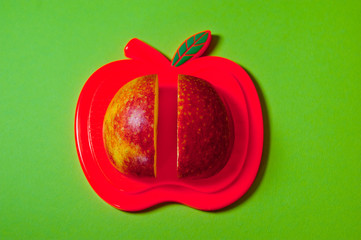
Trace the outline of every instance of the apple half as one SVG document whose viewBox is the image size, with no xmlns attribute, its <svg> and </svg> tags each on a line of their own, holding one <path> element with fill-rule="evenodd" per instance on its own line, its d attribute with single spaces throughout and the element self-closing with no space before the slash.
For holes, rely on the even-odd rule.
<svg viewBox="0 0 361 240">
<path fill-rule="evenodd" d="M 206 178 L 216 174 L 227 164 L 232 137 L 230 119 L 224 104 L 214 88 L 207 81 L 187 75 L 178 75 L 177 135 L 177 178 L 190 179 Z M 149 75 L 132 80 L 121 88 L 116 94 L 109 105 L 104 118 L 103 127 L 103 137 L 106 150 L 111 162 L 121 173 L 131 176 L 139 176 L 156 177 L 158 105 L 158 80 L 156 75 Z"/>
<path fill-rule="evenodd" d="M 212 85 L 204 80 L 195 77 L 184 75 L 178 75 L 178 106 L 177 129 L 177 173 L 179 178 L 186 178 L 191 179 L 204 178 L 212 176 L 221 170 L 226 165 L 232 140 L 230 117 L 227 112 L 226 108 L 220 97 Z"/>
<path fill-rule="evenodd" d="M 156 75 L 149 75 L 134 79 L 123 86 L 115 95 L 109 105 L 106 112 L 103 123 L 103 138 L 107 154 L 115 168 L 125 175 L 136 176 L 141 176 L 156 177 L 156 155 L 158 109 L 158 80 Z"/>
</svg>

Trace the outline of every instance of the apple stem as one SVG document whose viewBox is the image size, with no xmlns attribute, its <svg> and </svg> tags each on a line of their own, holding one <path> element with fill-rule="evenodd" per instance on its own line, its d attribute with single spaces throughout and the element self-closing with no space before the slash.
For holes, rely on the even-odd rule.
<svg viewBox="0 0 361 240">
<path fill-rule="evenodd" d="M 136 38 L 132 38 L 125 47 L 124 49 L 124 53 L 126 57 L 137 60 L 141 61 L 145 61 L 151 63 L 155 63 L 158 65 L 168 65 L 169 67 L 170 62 L 168 59 L 157 50 L 152 47 L 151 46 Z"/>
</svg>

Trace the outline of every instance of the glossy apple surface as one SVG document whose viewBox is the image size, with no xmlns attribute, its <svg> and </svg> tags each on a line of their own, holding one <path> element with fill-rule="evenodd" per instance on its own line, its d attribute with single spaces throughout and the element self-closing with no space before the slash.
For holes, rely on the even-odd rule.
<svg viewBox="0 0 361 240">
<path fill-rule="evenodd" d="M 214 88 L 207 82 L 199 78 L 185 75 L 179 75 L 178 80 L 178 107 L 177 138 L 178 150 L 177 169 L 178 177 L 183 178 L 192 178 L 192 179 L 209 177 L 217 173 L 224 167 L 227 162 L 229 154 L 229 150 L 232 140 L 230 118 L 224 105 L 221 99 Z"/>
<path fill-rule="evenodd" d="M 155 177 L 156 173 L 156 138 L 158 109 L 157 111 L 158 90 L 157 75 L 148 75 L 133 80 L 124 85 L 116 94 L 110 103 L 104 116 L 103 129 L 103 138 L 106 151 L 112 164 L 123 174 L 133 176 L 142 176 Z"/>
</svg>

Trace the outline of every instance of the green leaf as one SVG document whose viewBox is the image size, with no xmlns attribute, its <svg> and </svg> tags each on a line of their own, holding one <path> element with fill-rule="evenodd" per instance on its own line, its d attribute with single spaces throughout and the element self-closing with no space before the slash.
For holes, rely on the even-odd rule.
<svg viewBox="0 0 361 240">
<path fill-rule="evenodd" d="M 193 35 L 185 40 L 180 46 L 176 52 L 172 60 L 172 66 L 178 67 L 179 66 L 190 60 L 200 56 L 202 54 L 203 54 L 207 47 L 208 47 L 211 36 L 211 32 L 207 30 Z"/>
</svg>

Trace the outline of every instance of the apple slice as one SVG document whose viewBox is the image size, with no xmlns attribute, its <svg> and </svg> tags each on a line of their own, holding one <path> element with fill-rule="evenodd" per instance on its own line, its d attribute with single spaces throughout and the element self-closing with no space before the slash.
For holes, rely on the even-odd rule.
<svg viewBox="0 0 361 240">
<path fill-rule="evenodd" d="M 156 154 L 158 111 L 158 80 L 156 75 L 148 75 L 133 80 L 124 85 L 116 94 L 108 106 L 103 123 L 103 138 L 106 151 L 112 163 L 121 173 L 131 176 L 141 176 L 156 177 Z"/>
<path fill-rule="evenodd" d="M 179 178 L 196 179 L 209 177 L 220 171 L 225 165 L 228 160 L 228 155 L 231 144 L 231 131 L 230 118 L 227 113 L 225 106 L 214 88 L 207 82 L 201 79 L 195 77 L 184 75 L 178 75 L 178 108 L 177 131 L 177 173 Z"/>
</svg>

